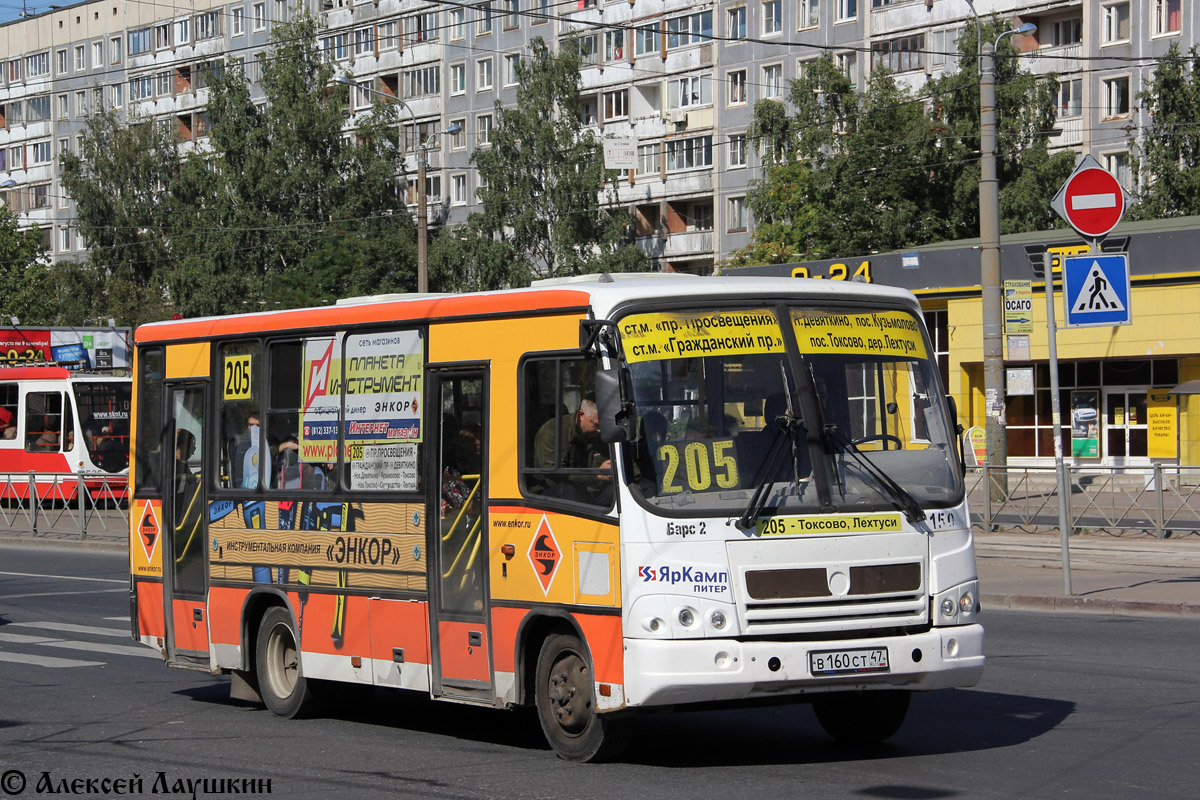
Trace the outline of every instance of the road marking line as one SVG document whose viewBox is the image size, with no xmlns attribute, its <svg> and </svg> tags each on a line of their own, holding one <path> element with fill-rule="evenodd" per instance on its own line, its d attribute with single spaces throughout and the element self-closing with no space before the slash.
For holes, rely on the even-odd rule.
<svg viewBox="0 0 1200 800">
<path fill-rule="evenodd" d="M 161 655 L 152 651 L 144 646 L 120 645 L 56 639 L 0 632 L 0 642 L 8 642 L 16 644 L 27 644 L 107 654 L 140 657 L 148 657 L 161 659 Z"/>
<path fill-rule="evenodd" d="M 129 629 L 121 629 L 52 622 L 11 622 L 8 627 L 24 627 L 73 633 L 94 634 L 98 635 L 129 638 L 130 634 Z"/>
<path fill-rule="evenodd" d="M 116 583 L 128 585 L 129 581 L 126 579 L 110 579 L 86 577 L 58 575 L 39 574 L 33 573 L 6 572 L 0 571 L 0 575 L 19 577 L 45 578 L 52 579 L 99 582 Z"/>
<path fill-rule="evenodd" d="M 42 597 L 52 596 L 56 597 L 72 595 L 90 595 L 102 593 L 124 592 L 128 590 L 124 588 L 115 588 L 111 589 L 99 589 L 74 592 L 47 592 L 0 595 L 0 599 L 18 599 Z"/>
<path fill-rule="evenodd" d="M 0 662 L 22 663 L 51 668 L 65 668 L 91 666 L 102 666 L 105 662 L 86 661 L 45 656 L 41 656 L 0 651 Z"/>
</svg>

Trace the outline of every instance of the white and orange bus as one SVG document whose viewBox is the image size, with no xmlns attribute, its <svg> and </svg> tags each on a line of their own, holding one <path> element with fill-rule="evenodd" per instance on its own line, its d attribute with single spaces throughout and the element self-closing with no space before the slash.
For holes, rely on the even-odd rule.
<svg viewBox="0 0 1200 800">
<path fill-rule="evenodd" d="M 77 499 L 81 480 L 94 497 L 121 499 L 125 491 L 123 476 L 128 468 L 131 386 L 128 368 L 113 370 L 72 370 L 52 363 L 14 366 L 0 365 L 0 482 L 0 498 L 23 499 L 32 495 L 48 501 L 69 501 Z"/>
<path fill-rule="evenodd" d="M 826 730 L 843 741 L 881 741 L 900 728 L 912 692 L 973 685 L 984 667 L 977 578 L 954 422 L 916 302 L 908 292 L 863 284 L 791 279 L 602 275 L 492 293 L 356 298 L 327 307 L 149 324 L 136 331 L 134 464 L 130 543 L 133 635 L 177 666 L 231 674 L 234 695 L 256 698 L 284 718 L 309 713 L 337 684 L 412 689 L 442 700 L 500 707 L 535 706 L 548 741 L 562 758 L 591 761 L 617 753 L 634 712 L 728 701 L 809 700 Z"/>
</svg>

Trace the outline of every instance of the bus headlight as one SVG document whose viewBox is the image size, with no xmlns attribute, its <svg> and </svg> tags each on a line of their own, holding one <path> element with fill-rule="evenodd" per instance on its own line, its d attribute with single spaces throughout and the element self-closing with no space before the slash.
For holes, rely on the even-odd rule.
<svg viewBox="0 0 1200 800">
<path fill-rule="evenodd" d="M 722 630 L 726 627 L 727 619 L 724 613 L 721 610 L 717 609 L 712 611 L 709 617 L 709 621 L 712 627 L 717 630 Z"/>
<path fill-rule="evenodd" d="M 678 618 L 680 625 L 686 628 L 692 628 L 695 622 L 695 616 L 693 611 L 689 608 L 684 608 L 678 611 Z"/>
<path fill-rule="evenodd" d="M 947 625 L 962 625 L 974 623 L 978 615 L 978 581 L 969 581 L 933 596 L 933 607 L 937 616 L 934 624 Z"/>
</svg>

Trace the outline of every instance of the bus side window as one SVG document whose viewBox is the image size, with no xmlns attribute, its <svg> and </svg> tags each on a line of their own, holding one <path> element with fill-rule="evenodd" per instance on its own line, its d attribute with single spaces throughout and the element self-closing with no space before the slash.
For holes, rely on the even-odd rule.
<svg viewBox="0 0 1200 800">
<path fill-rule="evenodd" d="M 60 450 L 62 439 L 62 429 L 63 413 L 62 396 L 60 392 L 30 392 L 26 397 L 26 426 L 25 443 L 27 452 L 56 452 Z"/>
<path fill-rule="evenodd" d="M 328 386 L 307 387 L 309 380 L 329 380 L 330 363 L 339 343 L 332 336 L 271 343 L 265 424 L 267 447 L 264 457 L 271 471 L 269 486 L 273 489 L 302 489 L 321 490 L 332 489 L 338 460 L 337 441 L 338 413 L 328 409 L 340 407 L 340 402 L 330 397 L 326 391 Z M 306 408 L 306 388 L 314 403 L 312 408 Z M 301 436 L 301 419 L 309 435 Z M 300 450 L 303 443 L 307 451 Z"/>
<path fill-rule="evenodd" d="M 158 347 L 141 349 L 138 354 L 138 373 L 137 382 L 138 412 L 135 451 L 135 491 L 142 497 L 159 494 L 162 484 L 161 446 L 163 433 L 163 382 L 165 371 L 164 351 Z"/>
<path fill-rule="evenodd" d="M 220 488 L 254 490 L 260 485 L 263 467 L 260 455 L 262 446 L 261 421 L 261 346 L 258 341 L 242 341 L 223 344 L 218 353 L 218 368 L 220 372 L 220 427 L 218 456 L 221 464 L 216 479 Z"/>
</svg>

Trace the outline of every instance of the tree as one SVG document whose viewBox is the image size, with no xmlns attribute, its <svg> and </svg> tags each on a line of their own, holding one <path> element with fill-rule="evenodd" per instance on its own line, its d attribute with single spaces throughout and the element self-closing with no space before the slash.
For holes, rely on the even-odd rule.
<svg viewBox="0 0 1200 800">
<path fill-rule="evenodd" d="M 40 229 L 34 228 L 21 229 L 18 215 L 10 211 L 7 206 L 0 206 L 0 298 L 4 298 L 0 310 L 0 319 L 6 326 L 14 315 L 24 324 L 51 324 L 56 321 L 53 317 L 55 294 L 50 272 L 43 262 L 45 255 Z"/>
<path fill-rule="evenodd" d="M 530 42 L 530 56 L 518 65 L 517 105 L 503 108 L 497 100 L 490 146 L 477 148 L 472 156 L 483 186 L 479 193 L 483 209 L 467 227 L 465 243 L 476 241 L 481 236 L 491 241 L 478 245 L 491 260 L 484 285 L 519 285 L 533 276 L 561 276 L 603 271 L 627 271 L 645 268 L 646 256 L 631 243 L 632 227 L 629 214 L 614 208 L 616 171 L 604 169 L 601 141 L 582 124 L 580 109 L 580 77 L 578 52 L 569 46 L 553 55 L 540 37 Z M 605 198 L 601 196 L 608 182 L 613 182 Z"/>
<path fill-rule="evenodd" d="M 325 303 L 339 296 L 401 290 L 415 285 L 415 227 L 397 193 L 397 176 L 402 173 L 396 104 L 382 103 L 360 119 L 352 137 L 343 135 L 349 88 L 331 82 L 335 75 L 316 47 L 316 20 L 305 15 L 273 28 L 273 47 L 260 62 L 265 105 L 253 101 L 243 65 L 233 60 L 200 64 L 194 77 L 209 87 L 208 138 L 198 138 L 185 155 L 174 132 L 132 117 L 124 126 L 112 111 L 90 119 L 81 155 L 63 155 L 64 185 L 77 202 L 82 231 L 93 248 L 88 264 L 114 287 L 106 293 L 107 313 L 131 324 L 166 315 L 168 304 L 184 317 Z M 137 309 L 120 305 L 126 295 L 137 295 Z"/>
<path fill-rule="evenodd" d="M 1149 122 L 1141 142 L 1141 153 L 1131 159 L 1135 181 L 1140 193 L 1137 204 L 1131 209 L 1131 216 L 1144 219 L 1173 217 L 1200 214 L 1200 127 L 1196 122 L 1200 117 L 1200 81 L 1195 74 L 1200 59 L 1194 46 L 1185 57 L 1174 42 L 1156 68 L 1151 84 L 1137 96 L 1148 114 Z"/>
</svg>

